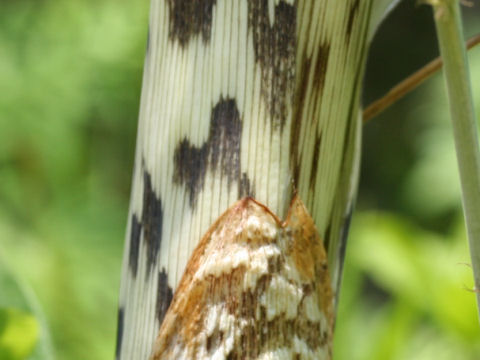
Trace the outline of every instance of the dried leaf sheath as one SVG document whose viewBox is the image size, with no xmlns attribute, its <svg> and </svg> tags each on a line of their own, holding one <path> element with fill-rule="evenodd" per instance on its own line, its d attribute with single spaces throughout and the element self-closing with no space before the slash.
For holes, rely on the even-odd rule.
<svg viewBox="0 0 480 360">
<path fill-rule="evenodd" d="M 328 273 L 326 253 L 312 219 L 299 197 L 294 197 L 286 221 L 282 222 L 266 207 L 251 198 L 241 199 L 222 215 L 207 232 L 195 250 L 187 266 L 161 328 L 155 344 L 152 359 L 263 359 L 273 358 L 330 359 L 333 322 L 333 297 Z"/>
</svg>

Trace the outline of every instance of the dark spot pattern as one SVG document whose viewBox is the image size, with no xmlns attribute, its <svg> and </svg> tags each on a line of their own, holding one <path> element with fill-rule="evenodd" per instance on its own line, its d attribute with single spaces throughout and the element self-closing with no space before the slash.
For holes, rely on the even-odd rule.
<svg viewBox="0 0 480 360">
<path fill-rule="evenodd" d="M 316 178 L 317 170 L 318 170 L 319 156 L 321 141 L 321 134 L 317 134 L 315 137 L 315 141 L 313 151 L 312 162 L 311 167 L 310 180 L 309 184 L 312 191 L 315 191 Z"/>
<path fill-rule="evenodd" d="M 157 197 L 152 186 L 150 174 L 146 171 L 144 171 L 143 207 L 142 212 L 143 239 L 146 246 L 147 256 L 147 262 L 146 266 L 147 276 L 149 275 L 157 260 L 161 242 L 163 221 L 163 212 L 161 199 Z"/>
<path fill-rule="evenodd" d="M 347 42 L 349 42 L 351 37 L 354 22 L 355 18 L 358 14 L 360 5 L 360 0 L 355 0 L 355 1 L 349 11 L 346 29 L 346 36 Z"/>
<path fill-rule="evenodd" d="M 143 175 L 143 204 L 141 222 L 135 213 L 131 218 L 131 223 L 129 257 L 129 266 L 133 277 L 137 277 L 142 230 L 143 228 L 143 243 L 145 244 L 147 256 L 146 261 L 146 271 L 147 279 L 157 261 L 161 243 L 163 222 L 163 211 L 161 199 L 155 193 L 152 186 L 150 174 L 144 170 Z"/>
<path fill-rule="evenodd" d="M 129 253 L 129 266 L 133 274 L 133 277 L 136 277 L 138 266 L 139 249 L 140 243 L 141 228 L 141 224 L 138 219 L 136 214 L 133 214 L 131 218 L 130 246 Z"/>
<path fill-rule="evenodd" d="M 124 310 L 121 306 L 118 311 L 117 318 L 117 329 L 116 344 L 116 348 L 115 355 L 116 359 L 119 359 L 120 352 L 123 338 L 124 318 Z"/>
<path fill-rule="evenodd" d="M 173 297 L 173 292 L 172 288 L 168 284 L 168 277 L 164 268 L 158 275 L 157 295 L 156 304 L 156 317 L 160 324 L 161 324 L 171 302 Z"/>
<path fill-rule="evenodd" d="M 174 156 L 174 172 L 173 179 L 174 183 L 185 185 L 189 194 L 189 202 L 192 209 L 195 205 L 196 199 L 199 192 L 203 187 L 205 182 L 205 177 L 208 169 L 213 172 L 220 171 L 222 178 L 226 179 L 229 189 L 233 181 L 240 181 L 240 145 L 242 126 L 238 109 L 235 100 L 229 99 L 221 99 L 213 109 L 210 122 L 209 134 L 206 142 L 199 147 L 192 146 L 188 140 L 184 138 L 175 149 Z"/>
<path fill-rule="evenodd" d="M 299 183 L 300 166 L 301 160 L 299 149 L 299 143 L 302 121 L 302 115 L 305 105 L 305 101 L 307 98 L 307 94 L 309 79 L 309 75 L 311 59 L 306 57 L 301 67 L 300 79 L 298 84 L 298 88 L 296 92 L 296 98 L 293 119 L 291 123 L 290 148 L 293 171 L 292 178 L 294 185 Z"/>
<path fill-rule="evenodd" d="M 251 197 L 255 197 L 255 192 L 251 183 L 251 182 L 246 173 L 242 173 L 242 174 L 239 187 L 239 196 L 237 197 L 241 198 L 249 196 Z"/>
<path fill-rule="evenodd" d="M 294 184 L 298 184 L 300 173 L 300 164 L 302 160 L 300 150 L 300 146 L 299 142 L 302 125 L 303 113 L 308 105 L 306 101 L 310 99 L 314 99 L 314 114 L 318 113 L 317 107 L 319 103 L 318 99 L 321 98 L 325 84 L 325 78 L 327 70 L 330 51 L 330 44 L 325 43 L 320 46 L 316 61 L 312 64 L 312 58 L 306 55 L 300 68 L 299 80 L 296 90 L 294 112 L 291 128 L 290 143 L 293 179 Z M 311 122 L 308 126 L 312 129 L 316 129 L 317 118 L 311 118 Z M 312 177 L 316 177 L 317 165 L 314 168 L 312 165 L 312 173 L 310 173 L 310 185 L 312 182 Z M 312 76 L 311 89 L 309 89 L 309 81 Z M 316 139 L 315 146 L 317 146 L 318 139 Z M 314 159 L 319 157 L 314 155 Z M 317 150 L 311 149 L 315 152 Z"/>
<path fill-rule="evenodd" d="M 274 24 L 270 23 L 268 4 L 268 0 L 248 0 L 248 18 L 249 30 L 253 36 L 255 60 L 261 67 L 261 94 L 266 104 L 275 128 L 285 126 L 288 108 L 293 100 L 293 96 L 295 84 L 296 27 L 296 7 L 281 0 L 274 8 Z"/>
<path fill-rule="evenodd" d="M 329 219 L 328 224 L 324 234 L 323 241 L 325 249 L 327 253 L 327 254 L 331 251 L 330 249 L 331 231 L 331 222 L 332 224 L 331 217 L 330 216 L 330 221 Z"/>
<path fill-rule="evenodd" d="M 347 119 L 349 119 L 347 125 L 347 131 L 343 139 L 342 159 L 341 164 L 345 164 L 347 160 L 346 158 L 349 153 L 349 148 L 355 136 L 357 129 L 355 124 L 357 120 L 356 113 L 358 110 L 357 105 L 355 101 L 351 101 L 349 106 Z M 360 81 L 360 70 L 355 76 L 355 85 Z M 356 85 L 352 92 L 352 98 L 354 98 L 357 87 Z"/>
<path fill-rule="evenodd" d="M 198 192 L 203 188 L 207 169 L 209 152 L 209 146 L 208 142 L 198 148 L 191 145 L 187 138 L 183 138 L 175 150 L 174 155 L 174 171 L 173 180 L 175 184 L 185 184 L 189 197 L 190 206 L 193 208 L 195 204 Z"/>
<path fill-rule="evenodd" d="M 178 42 L 184 48 L 194 36 L 201 35 L 203 42 L 208 43 L 211 36 L 212 10 L 217 0 L 166 0 L 169 8 L 169 38 Z"/>
<path fill-rule="evenodd" d="M 330 52 L 330 44 L 326 43 L 321 45 L 319 51 L 316 62 L 314 71 L 313 92 L 318 99 L 323 92 L 328 63 Z"/>
</svg>

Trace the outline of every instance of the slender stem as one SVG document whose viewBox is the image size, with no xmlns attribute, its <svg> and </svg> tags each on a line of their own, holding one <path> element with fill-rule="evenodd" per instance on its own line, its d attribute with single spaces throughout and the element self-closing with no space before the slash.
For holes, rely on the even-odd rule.
<svg viewBox="0 0 480 360">
<path fill-rule="evenodd" d="M 462 190 L 462 198 L 468 237 L 477 298 L 477 305 L 480 306 L 480 178 L 480 157 L 476 121 L 472 98 L 466 52 L 463 40 L 462 23 L 460 15 L 460 7 L 457 0 L 429 0 L 433 6 L 440 50 L 444 64 L 444 74 L 446 82 L 450 111 L 453 125 L 453 130 Z"/>
<path fill-rule="evenodd" d="M 363 122 L 366 123 L 370 120 L 378 115 L 407 94 L 415 89 L 431 76 L 437 72 L 443 65 L 442 57 L 437 57 L 390 89 L 385 95 L 368 105 L 363 112 Z M 470 49 L 479 44 L 480 44 L 480 34 L 477 34 L 469 39 L 466 43 L 467 49 Z"/>
</svg>

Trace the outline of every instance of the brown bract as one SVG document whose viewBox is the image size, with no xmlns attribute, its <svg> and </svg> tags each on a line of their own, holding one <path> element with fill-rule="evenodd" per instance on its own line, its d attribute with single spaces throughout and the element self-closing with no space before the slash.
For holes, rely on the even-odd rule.
<svg viewBox="0 0 480 360">
<path fill-rule="evenodd" d="M 188 263 L 155 342 L 152 359 L 330 359 L 333 327 L 333 296 L 327 266 L 326 253 L 312 219 L 298 196 L 293 199 L 286 221 L 282 222 L 265 206 L 250 198 L 240 200 L 224 213 L 211 227 L 200 242 Z"/>
</svg>

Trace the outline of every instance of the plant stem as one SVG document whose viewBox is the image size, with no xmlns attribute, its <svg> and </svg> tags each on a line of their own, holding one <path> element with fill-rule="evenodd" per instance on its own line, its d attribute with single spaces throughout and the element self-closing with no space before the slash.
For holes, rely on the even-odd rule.
<svg viewBox="0 0 480 360">
<path fill-rule="evenodd" d="M 450 111 L 453 125 L 453 130 L 462 191 L 462 199 L 468 236 L 477 300 L 477 306 L 480 306 L 480 175 L 480 157 L 476 121 L 472 97 L 466 53 L 463 36 L 459 2 L 455 0 L 430 0 L 434 8 L 435 20 L 441 54 L 444 64 L 444 74 L 446 82 Z"/>
<path fill-rule="evenodd" d="M 439 56 L 403 80 L 388 91 L 385 95 L 369 104 L 363 111 L 363 122 L 364 124 L 381 113 L 409 93 L 415 89 L 439 70 L 443 67 L 443 62 L 441 56 Z M 467 40 L 466 45 L 467 49 L 471 49 L 480 43 L 480 33 Z"/>
</svg>

